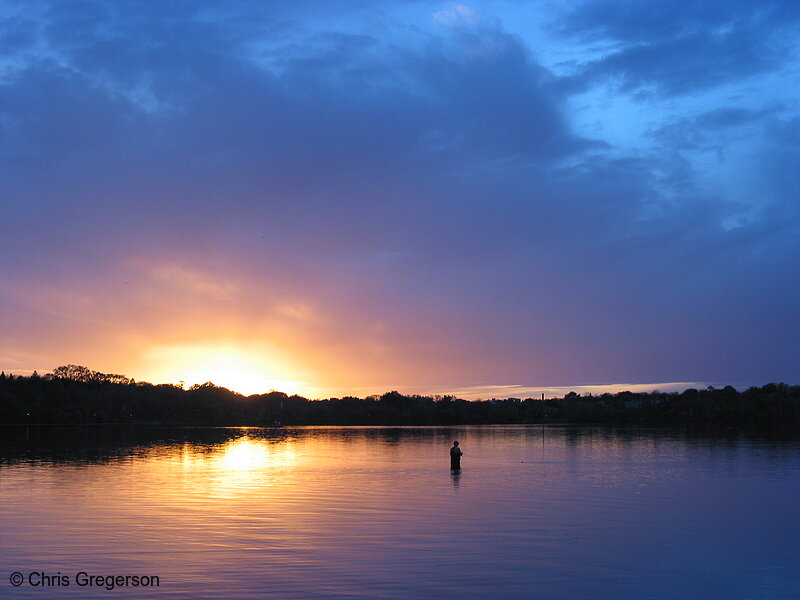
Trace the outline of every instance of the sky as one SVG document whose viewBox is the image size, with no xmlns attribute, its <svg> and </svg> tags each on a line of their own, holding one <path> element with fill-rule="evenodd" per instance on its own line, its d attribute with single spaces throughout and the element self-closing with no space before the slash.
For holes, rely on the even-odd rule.
<svg viewBox="0 0 800 600">
<path fill-rule="evenodd" d="M 503 397 L 575 389 L 678 389 L 696 385 L 800 384 L 800 3 L 793 0 L 501 1 L 450 3 L 415 1 L 98 1 L 0 0 L 0 370 L 23 374 L 71 363 L 152 382 L 216 383 L 247 394 L 275 389 L 315 397 L 401 392 Z"/>
</svg>

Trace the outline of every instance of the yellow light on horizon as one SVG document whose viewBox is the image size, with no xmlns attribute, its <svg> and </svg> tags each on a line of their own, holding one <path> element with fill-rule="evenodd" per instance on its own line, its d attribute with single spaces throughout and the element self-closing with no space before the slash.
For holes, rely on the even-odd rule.
<svg viewBox="0 0 800 600">
<path fill-rule="evenodd" d="M 247 349 L 231 344 L 209 344 L 187 345 L 159 346 L 147 350 L 147 360 L 151 365 L 145 378 L 151 381 L 163 383 L 183 384 L 187 387 L 208 382 L 245 395 L 264 393 L 274 390 L 281 391 L 291 395 L 302 391 L 303 385 L 300 381 L 275 376 L 276 372 L 286 373 L 291 371 L 285 360 L 275 355 L 274 351 L 258 348 Z"/>
</svg>

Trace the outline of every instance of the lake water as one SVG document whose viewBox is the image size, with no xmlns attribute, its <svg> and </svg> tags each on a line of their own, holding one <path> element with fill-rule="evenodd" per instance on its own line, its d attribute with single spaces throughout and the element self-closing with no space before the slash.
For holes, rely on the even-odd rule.
<svg viewBox="0 0 800 600">
<path fill-rule="evenodd" d="M 692 434 L 682 430 L 545 426 L 489 426 L 438 428 L 289 428 L 23 427 L 0 427 L 0 598 L 281 598 L 338 598 L 727 599 L 800 599 L 800 441 L 792 435 Z M 87 586 L 83 575 L 158 576 L 159 587 Z M 465 452 L 461 474 L 450 473 L 448 449 L 457 438 Z M 23 584 L 14 588 L 10 578 L 20 572 Z"/>
</svg>

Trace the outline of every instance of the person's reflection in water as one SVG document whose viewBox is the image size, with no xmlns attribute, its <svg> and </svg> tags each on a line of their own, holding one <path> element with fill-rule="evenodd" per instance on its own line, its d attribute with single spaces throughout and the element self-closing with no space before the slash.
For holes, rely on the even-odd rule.
<svg viewBox="0 0 800 600">
<path fill-rule="evenodd" d="M 460 463 L 463 452 L 459 447 L 459 442 L 454 440 L 453 445 L 450 450 L 450 464 L 451 470 L 455 471 L 459 471 L 461 467 Z"/>
<path fill-rule="evenodd" d="M 458 490 L 461 476 L 461 472 L 460 468 L 455 470 L 451 470 L 451 477 L 454 490 Z"/>
</svg>

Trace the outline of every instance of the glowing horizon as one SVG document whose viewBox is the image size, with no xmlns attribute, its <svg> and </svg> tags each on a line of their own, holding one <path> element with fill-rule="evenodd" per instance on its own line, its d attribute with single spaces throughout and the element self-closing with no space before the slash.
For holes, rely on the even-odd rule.
<svg viewBox="0 0 800 600">
<path fill-rule="evenodd" d="M 324 399 L 347 396 L 366 397 L 394 391 L 409 395 L 436 396 L 448 395 L 469 400 L 500 398 L 538 398 L 543 394 L 548 398 L 561 397 L 571 392 L 595 395 L 628 391 L 636 393 L 659 392 L 681 392 L 690 388 L 721 387 L 730 384 L 725 382 L 606 383 L 551 386 L 509 384 L 462 386 L 416 386 L 389 384 L 361 387 L 335 387 L 321 388 L 295 381 L 274 378 L 260 373 L 256 367 L 248 371 L 247 360 L 240 363 L 233 363 L 230 353 L 222 352 L 210 353 L 216 357 L 224 357 L 222 366 L 212 367 L 208 371 L 195 367 L 188 367 L 198 375 L 191 379 L 171 377 L 151 377 L 124 372 L 119 374 L 129 376 L 139 382 L 176 385 L 187 389 L 196 384 L 211 383 L 245 396 L 265 394 L 274 391 L 292 395 L 296 394 L 311 399 Z M 34 370 L 4 372 L 15 375 L 30 375 Z M 222 373 L 221 377 L 205 377 L 212 372 Z M 40 370 L 40 374 L 48 373 L 52 370 Z M 738 385 L 742 389 L 748 386 Z"/>
<path fill-rule="evenodd" d="M 288 378 L 284 375 L 291 367 L 287 366 L 285 361 L 276 357 L 274 351 L 270 352 L 264 347 L 248 350 L 229 343 L 222 345 L 184 345 L 158 346 L 149 348 L 145 354 L 145 364 L 142 368 L 143 380 L 177 384 L 182 383 L 185 388 L 210 382 L 245 395 L 259 394 L 274 390 L 293 395 L 303 388 L 303 383 Z"/>
</svg>

